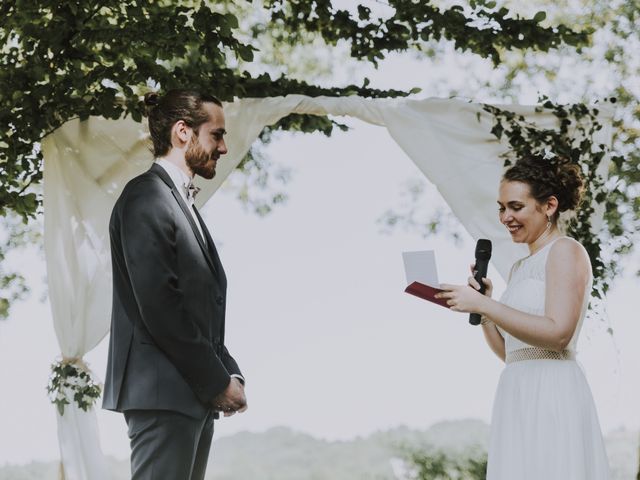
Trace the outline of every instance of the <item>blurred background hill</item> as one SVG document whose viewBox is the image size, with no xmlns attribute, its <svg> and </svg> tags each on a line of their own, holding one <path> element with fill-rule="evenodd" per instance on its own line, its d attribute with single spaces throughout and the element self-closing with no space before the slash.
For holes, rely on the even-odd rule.
<svg viewBox="0 0 640 480">
<path fill-rule="evenodd" d="M 284 427 L 275 427 L 260 433 L 243 432 L 214 440 L 214 445 L 207 475 L 208 480 L 380 480 L 404 479 L 411 464 L 408 458 L 408 452 L 421 451 L 428 453 L 442 452 L 452 458 L 462 459 L 473 456 L 484 455 L 488 439 L 489 426 L 480 420 L 468 419 L 438 423 L 426 430 L 416 430 L 402 427 L 346 441 L 327 441 Z M 637 443 L 640 431 L 618 430 L 605 437 L 614 480 L 631 480 L 635 478 L 635 467 L 638 463 Z M 6 465 L 0 468 L 0 480 L 41 480 L 57 478 L 58 466 L 57 462 L 34 462 L 24 465 Z M 115 459 L 111 456 L 112 480 L 124 480 L 130 477 L 128 459 Z"/>
</svg>

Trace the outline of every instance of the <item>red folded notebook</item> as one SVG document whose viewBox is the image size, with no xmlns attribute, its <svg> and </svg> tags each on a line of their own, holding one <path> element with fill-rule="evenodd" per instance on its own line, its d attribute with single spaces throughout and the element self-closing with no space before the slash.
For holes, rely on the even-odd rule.
<svg viewBox="0 0 640 480">
<path fill-rule="evenodd" d="M 442 306 L 448 309 L 449 307 L 447 304 L 447 299 L 439 299 L 434 297 L 434 295 L 440 292 L 442 292 L 445 290 L 440 289 L 414 281 L 410 285 L 406 287 L 405 292 L 426 300 L 431 302 Z"/>
</svg>

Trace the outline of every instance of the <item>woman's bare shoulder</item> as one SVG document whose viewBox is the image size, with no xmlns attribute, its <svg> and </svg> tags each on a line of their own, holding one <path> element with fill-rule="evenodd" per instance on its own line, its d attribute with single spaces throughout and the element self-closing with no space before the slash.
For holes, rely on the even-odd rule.
<svg viewBox="0 0 640 480">
<path fill-rule="evenodd" d="M 591 264 L 588 253 L 582 244 L 576 240 L 565 236 L 555 241 L 550 250 L 548 259 L 547 268 L 557 266 L 561 268 L 565 268 L 571 266 L 577 270 L 584 269 L 586 274 L 591 272 Z"/>
</svg>

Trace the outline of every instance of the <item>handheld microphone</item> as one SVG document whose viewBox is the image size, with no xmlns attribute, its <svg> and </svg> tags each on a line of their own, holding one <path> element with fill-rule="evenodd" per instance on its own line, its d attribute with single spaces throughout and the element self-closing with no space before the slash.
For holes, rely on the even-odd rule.
<svg viewBox="0 0 640 480">
<path fill-rule="evenodd" d="M 490 240 L 486 239 L 479 239 L 476 244 L 475 257 L 475 273 L 474 278 L 480 285 L 480 293 L 484 294 L 485 290 L 485 285 L 482 280 L 487 276 L 487 270 L 492 251 L 492 245 Z M 469 323 L 473 325 L 479 325 L 481 322 L 481 315 L 477 313 L 471 313 L 469 317 Z"/>
</svg>

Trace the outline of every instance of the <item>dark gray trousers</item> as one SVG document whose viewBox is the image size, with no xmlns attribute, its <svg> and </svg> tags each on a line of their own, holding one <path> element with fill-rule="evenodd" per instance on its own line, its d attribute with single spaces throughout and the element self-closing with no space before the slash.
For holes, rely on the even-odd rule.
<svg viewBox="0 0 640 480">
<path fill-rule="evenodd" d="M 213 412 L 201 419 L 197 419 L 177 412 L 160 410 L 127 410 L 124 414 L 128 427 L 131 449 L 131 480 L 204 480 L 214 427 Z"/>
</svg>

